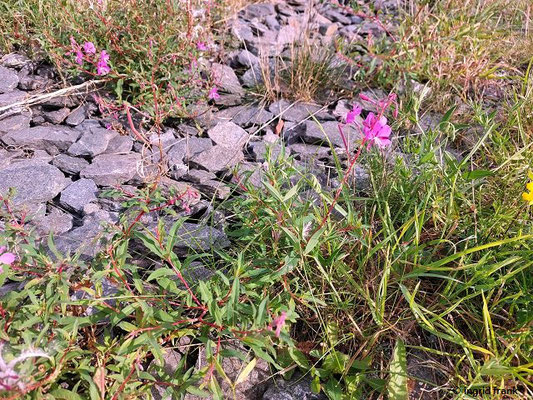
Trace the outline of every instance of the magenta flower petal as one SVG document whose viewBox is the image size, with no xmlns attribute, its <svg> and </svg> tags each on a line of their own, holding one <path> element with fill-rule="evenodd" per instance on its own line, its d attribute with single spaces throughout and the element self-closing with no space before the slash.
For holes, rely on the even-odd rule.
<svg viewBox="0 0 533 400">
<path fill-rule="evenodd" d="M 349 124 L 354 123 L 357 116 L 358 117 L 360 115 L 362 110 L 360 106 L 354 105 L 352 110 L 347 113 L 346 118 L 346 123 Z"/>
<path fill-rule="evenodd" d="M 201 51 L 206 51 L 207 49 L 207 47 L 205 43 L 200 41 L 201 42 L 197 42 L 197 49 Z"/>
<path fill-rule="evenodd" d="M 83 48 L 84 52 L 87 54 L 96 54 L 96 49 L 93 43 L 91 42 L 85 42 Z"/>
<path fill-rule="evenodd" d="M 77 64 L 82 65 L 83 63 L 83 55 L 82 51 L 78 49 L 77 51 L 76 49 L 76 59 L 75 59 Z"/>
<path fill-rule="evenodd" d="M 1 255 L 0 256 L 0 264 L 5 264 L 10 265 L 16 260 L 16 256 L 14 254 L 10 253 L 5 253 Z"/>
<path fill-rule="evenodd" d="M 218 94 L 218 90 L 216 86 L 212 88 L 211 88 L 208 94 L 208 98 L 211 99 L 216 100 L 220 98 L 220 95 Z"/>
</svg>

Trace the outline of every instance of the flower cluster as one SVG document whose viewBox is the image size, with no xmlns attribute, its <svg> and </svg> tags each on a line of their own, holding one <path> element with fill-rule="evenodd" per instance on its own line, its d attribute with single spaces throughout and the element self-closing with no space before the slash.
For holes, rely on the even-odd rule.
<svg viewBox="0 0 533 400">
<path fill-rule="evenodd" d="M 108 53 L 104 50 L 101 51 L 97 61 L 94 60 L 97 52 L 95 45 L 91 42 L 85 42 L 81 47 L 73 37 L 70 38 L 72 51 L 75 55 L 75 60 L 78 65 L 83 65 L 84 61 L 88 61 L 94 63 L 96 62 L 96 67 L 97 75 L 103 76 L 108 74 L 111 70 L 108 64 L 110 58 Z"/>
<path fill-rule="evenodd" d="M 25 378 L 18 373 L 15 369 L 15 366 L 19 363 L 29 358 L 37 358 L 42 357 L 50 359 L 52 358 L 40 349 L 29 349 L 24 351 L 17 357 L 8 362 L 5 361 L 2 355 L 3 343 L 0 342 L 0 391 L 9 391 L 15 389 L 22 391 L 25 390 L 26 385 Z"/>
<path fill-rule="evenodd" d="M 396 96 L 393 94 L 389 95 L 387 98 L 377 101 L 371 99 L 362 93 L 359 97 L 364 101 L 369 102 L 375 106 L 378 110 L 377 115 L 370 111 L 360 127 L 364 136 L 363 142 L 366 143 L 368 148 L 369 148 L 373 145 L 383 148 L 390 146 L 391 142 L 390 138 L 391 134 L 391 128 L 388 124 L 387 118 L 383 115 L 389 107 L 396 102 Z M 347 114 L 345 120 L 346 124 L 357 124 L 357 117 L 359 117 L 362 111 L 361 107 L 355 104 L 352 109 Z M 397 111 L 395 110 L 394 114 L 397 115 Z"/>
</svg>

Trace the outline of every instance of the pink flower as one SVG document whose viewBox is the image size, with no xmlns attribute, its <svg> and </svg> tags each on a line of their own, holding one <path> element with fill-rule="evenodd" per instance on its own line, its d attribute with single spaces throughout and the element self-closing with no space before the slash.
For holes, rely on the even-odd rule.
<svg viewBox="0 0 533 400">
<path fill-rule="evenodd" d="M 378 119 L 371 111 L 363 123 L 363 132 L 365 136 L 365 139 L 368 143 L 368 147 L 374 144 L 381 148 L 388 147 L 391 143 L 390 138 L 391 132 L 391 128 L 387 124 L 387 119 L 383 116 Z"/>
<path fill-rule="evenodd" d="M 97 74 L 100 75 L 105 75 L 109 73 L 111 69 L 110 68 L 107 63 L 108 60 L 109 62 L 109 56 L 105 50 L 101 50 L 103 51 L 100 54 L 100 58 L 97 64 Z"/>
<path fill-rule="evenodd" d="M 6 247 L 2 246 L 4 247 L 0 247 L 0 273 L 4 272 L 3 271 L 2 265 L 10 265 L 16 260 L 16 256 L 14 254 L 6 252 Z"/>
<path fill-rule="evenodd" d="M 200 41 L 198 42 L 197 43 L 197 49 L 201 51 L 207 51 L 207 47 L 205 43 Z"/>
<path fill-rule="evenodd" d="M 218 90 L 216 86 L 214 86 L 214 87 L 210 89 L 208 96 L 209 99 L 218 100 L 220 97 Z"/>
<path fill-rule="evenodd" d="M 276 337 L 279 337 L 282 329 L 285 324 L 286 319 L 287 315 L 286 311 L 283 311 L 280 315 L 279 317 L 274 318 L 270 325 L 269 324 L 269 329 L 270 331 L 274 325 L 275 327 L 275 333 Z"/>
<path fill-rule="evenodd" d="M 82 65 L 83 63 L 83 54 L 81 50 L 79 49 L 78 49 L 75 51 L 76 55 L 76 60 L 75 58 L 77 64 Z"/>
<path fill-rule="evenodd" d="M 360 106 L 354 105 L 352 110 L 347 113 L 346 118 L 346 123 L 349 124 L 354 123 L 357 116 L 358 117 L 360 115 L 362 110 Z"/>
<path fill-rule="evenodd" d="M 91 42 L 85 42 L 83 48 L 84 52 L 87 54 L 96 54 L 96 49 L 93 43 Z"/>
</svg>

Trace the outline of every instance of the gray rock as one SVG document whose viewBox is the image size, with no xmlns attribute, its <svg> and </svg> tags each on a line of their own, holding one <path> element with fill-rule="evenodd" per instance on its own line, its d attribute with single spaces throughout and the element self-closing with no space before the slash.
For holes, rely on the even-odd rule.
<svg viewBox="0 0 533 400">
<path fill-rule="evenodd" d="M 238 113 L 233 117 L 232 121 L 236 124 L 240 126 L 245 127 L 253 125 L 263 125 L 270 121 L 274 117 L 272 113 L 262 108 L 255 106 L 249 106 L 244 108 Z"/>
<path fill-rule="evenodd" d="M 212 72 L 213 78 L 216 83 L 221 90 L 230 93 L 234 94 L 243 95 L 244 91 L 235 73 L 231 67 L 222 64 L 214 63 L 212 66 Z"/>
<path fill-rule="evenodd" d="M 12 151 L 8 151 L 0 148 L 0 169 L 1 169 L 9 165 L 13 162 L 20 158 L 24 158 L 25 156 L 24 152 L 20 150 Z"/>
<path fill-rule="evenodd" d="M 175 180 L 182 178 L 184 175 L 188 173 L 189 169 L 185 164 L 179 163 L 174 163 L 170 168 L 169 173 L 170 171 L 170 177 Z"/>
<path fill-rule="evenodd" d="M 1 58 L 0 62 L 4 67 L 11 68 L 21 68 L 27 64 L 31 62 L 31 60 L 27 57 L 21 54 L 15 53 L 10 53 L 5 55 Z"/>
<path fill-rule="evenodd" d="M 190 159 L 190 163 L 198 168 L 204 169 L 213 172 L 217 172 L 226 170 L 236 165 L 245 158 L 241 150 L 233 148 L 224 147 L 224 146 L 217 145 L 205 151 L 194 156 Z"/>
<path fill-rule="evenodd" d="M 170 148 L 168 152 L 169 162 L 174 163 L 181 163 L 186 162 L 192 157 L 197 154 L 210 149 L 213 145 L 211 139 L 205 138 L 191 137 L 187 137 L 180 140 L 174 145 Z"/>
<path fill-rule="evenodd" d="M 81 177 L 93 180 L 98 186 L 111 186 L 124 183 L 134 178 L 137 174 L 138 165 L 141 160 L 140 154 L 133 153 L 131 154 L 103 154 L 94 158 L 91 164 L 83 169 L 80 173 Z"/>
<path fill-rule="evenodd" d="M 110 139 L 109 143 L 104 153 L 107 154 L 122 154 L 129 153 L 132 149 L 133 145 L 133 141 L 132 137 L 119 135 Z"/>
<path fill-rule="evenodd" d="M 314 121 L 306 121 L 305 126 L 306 127 L 305 132 L 300 136 L 306 143 L 323 145 L 328 146 L 328 138 L 334 146 L 343 148 L 345 147 L 343 139 L 339 130 L 339 123 L 330 121 L 324 122 L 319 125 Z M 342 128 L 347 144 L 353 149 L 357 148 L 355 144 L 363 139 L 362 134 L 351 125 Z"/>
<path fill-rule="evenodd" d="M 338 11 L 334 9 L 330 9 L 323 15 L 327 18 L 333 22 L 338 22 L 344 25 L 349 25 L 352 23 L 350 18 L 349 17 L 342 14 Z"/>
<path fill-rule="evenodd" d="M 183 124 L 181 124 L 177 126 L 177 129 L 178 133 L 184 136 L 198 136 L 199 133 L 197 128 L 189 125 Z"/>
<path fill-rule="evenodd" d="M 97 200 L 96 193 L 99 191 L 96 185 L 92 180 L 83 178 L 74 182 L 62 191 L 60 198 L 60 204 L 66 208 L 75 212 L 81 213 L 86 205 Z"/>
<path fill-rule="evenodd" d="M 241 80 L 244 86 L 250 88 L 264 84 L 264 79 L 263 74 L 261 70 L 258 66 L 253 66 L 255 67 L 250 68 L 241 76 Z"/>
<path fill-rule="evenodd" d="M 157 147 L 157 146 L 161 145 L 163 149 L 168 149 L 173 145 L 178 142 L 174 135 L 174 131 L 170 129 L 166 131 L 160 134 L 161 135 L 153 134 L 150 138 L 150 144 Z"/>
<path fill-rule="evenodd" d="M 212 107 L 206 104 L 194 104 L 189 107 L 189 114 L 192 119 L 198 124 L 202 127 L 206 127 L 208 128 L 214 126 L 216 122 L 213 114 Z"/>
<path fill-rule="evenodd" d="M 16 89 L 14 90 L 6 93 L 0 94 L 0 106 L 5 106 L 13 104 L 21 101 L 25 99 L 27 95 L 27 93 L 26 92 Z"/>
<path fill-rule="evenodd" d="M 276 30 L 276 31 L 280 29 L 280 25 L 277 19 L 274 15 L 270 15 L 265 18 L 265 23 L 268 27 L 268 28 L 272 30 Z"/>
<path fill-rule="evenodd" d="M 0 136 L 11 131 L 26 129 L 30 127 L 30 123 L 32 118 L 31 112 L 23 112 L 18 114 L 17 114 L 1 119 L 0 120 Z"/>
<path fill-rule="evenodd" d="M 65 173 L 73 175 L 77 175 L 81 170 L 89 165 L 89 162 L 82 158 L 72 157 L 66 154 L 58 154 L 53 160 L 52 164 L 58 168 Z"/>
<path fill-rule="evenodd" d="M 46 121 L 47 121 L 54 124 L 60 124 L 67 118 L 70 113 L 70 109 L 68 108 L 62 108 L 56 111 L 46 112 L 42 114 Z"/>
<path fill-rule="evenodd" d="M 259 189 L 262 185 L 263 174 L 263 170 L 260 164 L 254 163 L 244 162 L 235 167 L 235 175 L 234 180 L 239 184 L 250 184 Z"/>
<path fill-rule="evenodd" d="M 92 259 L 101 250 L 102 246 L 100 239 L 104 237 L 104 224 L 112 222 L 109 214 L 101 209 L 100 212 L 96 212 L 85 217 L 81 226 L 58 236 L 55 241 L 55 245 L 59 252 L 65 254 L 69 253 L 72 254 L 76 253 L 80 254 L 82 259 Z"/>
<path fill-rule="evenodd" d="M 329 114 L 326 110 L 321 110 L 323 107 L 314 104 L 306 103 L 297 103 L 283 113 L 282 118 L 286 121 L 296 122 L 300 122 L 312 115 L 319 120 L 332 120 L 335 118 Z"/>
<path fill-rule="evenodd" d="M 86 116 L 86 109 L 84 106 L 80 106 L 71 112 L 66 119 L 66 124 L 70 126 L 77 126 L 79 125 L 85 120 Z"/>
<path fill-rule="evenodd" d="M 264 394 L 262 398 L 264 400 L 327 400 L 327 397 L 323 393 L 317 394 L 313 393 L 311 389 L 311 378 L 297 376 L 288 381 L 281 379 L 277 379 L 275 384 L 269 387 Z"/>
<path fill-rule="evenodd" d="M 229 196 L 231 192 L 231 188 L 227 185 L 220 181 L 216 180 L 206 180 L 200 183 L 194 185 L 198 190 L 204 194 L 209 197 L 214 197 L 220 200 L 225 199 Z"/>
<path fill-rule="evenodd" d="M 49 99 L 42 103 L 43 106 L 57 107 L 61 108 L 62 107 L 74 108 L 80 105 L 85 99 L 85 95 L 79 94 L 81 95 L 71 95 L 67 96 L 55 97 Z"/>
<path fill-rule="evenodd" d="M 53 207 L 48 214 L 31 220 L 31 225 L 35 226 L 36 233 L 40 236 L 47 236 L 51 233 L 55 236 L 66 232 L 72 229 L 73 223 L 73 218 L 70 214 L 66 213 L 55 207 Z"/>
<path fill-rule="evenodd" d="M 239 18 L 233 20 L 231 27 L 231 31 L 234 36 L 239 40 L 248 42 L 254 40 L 254 35 L 252 30 L 248 23 Z"/>
<path fill-rule="evenodd" d="M 45 87 L 49 81 L 49 79 L 36 75 L 28 75 L 21 78 L 18 84 L 18 87 L 23 90 L 28 91 L 39 90 Z"/>
<path fill-rule="evenodd" d="M 202 170 L 191 169 L 187 173 L 182 176 L 183 180 L 184 180 L 195 183 L 202 183 L 206 181 L 215 179 L 217 178 L 215 174 L 211 172 Z"/>
<path fill-rule="evenodd" d="M 208 130 L 208 135 L 213 142 L 218 145 L 230 148 L 242 148 L 249 139 L 249 134 L 243 129 L 234 123 L 232 122 L 219 122 L 216 126 Z"/>
<path fill-rule="evenodd" d="M 276 160 L 281 153 L 282 147 L 278 144 L 270 144 L 263 141 L 254 142 L 250 143 L 249 148 L 250 151 L 253 156 L 255 161 L 260 162 L 265 162 L 266 160 L 267 153 L 271 154 L 270 155 L 270 160 Z"/>
<path fill-rule="evenodd" d="M 10 188 L 16 188 L 16 193 L 12 200 L 13 204 L 18 205 L 47 202 L 57 196 L 70 182 L 59 169 L 51 165 L 30 160 L 12 164 L 0 170 L 0 194 L 6 195 Z"/>
<path fill-rule="evenodd" d="M 250 19 L 256 18 L 261 19 L 270 15 L 275 14 L 275 9 L 273 4 L 265 3 L 258 3 L 252 4 L 247 6 L 244 11 L 245 18 Z"/>
<path fill-rule="evenodd" d="M 234 106 L 242 104 L 242 96 L 238 94 L 221 94 L 218 99 L 215 100 L 215 104 L 218 106 L 225 106 L 227 107 Z"/>
<path fill-rule="evenodd" d="M 61 126 L 39 126 L 30 128 L 9 132 L 0 139 L 7 145 L 23 146 L 27 146 L 33 149 L 37 149 L 44 150 L 53 155 L 66 151 L 80 136 L 80 132 L 72 128 Z"/>
<path fill-rule="evenodd" d="M 291 153 L 297 156 L 302 160 L 306 160 L 307 161 L 317 159 L 321 159 L 328 158 L 329 154 L 329 148 L 327 147 L 312 145 L 301 143 L 294 143 L 288 147 Z"/>
<path fill-rule="evenodd" d="M 163 356 L 163 366 L 157 358 L 153 360 L 148 368 L 149 373 L 157 376 L 159 382 L 165 382 L 173 378 L 178 370 L 179 365 L 183 355 L 179 352 L 172 349 L 165 349 Z M 152 386 L 151 391 L 154 400 L 172 400 L 177 393 L 172 386 L 169 386 L 156 383 Z M 169 395 L 164 393 L 172 393 Z M 161 369 L 160 372 L 156 370 Z"/>
<path fill-rule="evenodd" d="M 241 65 L 245 67 L 251 68 L 252 67 L 259 64 L 259 58 L 247 50 L 241 50 L 236 57 L 237 62 Z"/>
<path fill-rule="evenodd" d="M 17 72 L 12 69 L 7 68 L 3 66 L 0 66 L 0 93 L 5 93 L 13 91 L 17 86 L 19 82 L 19 78 Z"/>
<path fill-rule="evenodd" d="M 105 152 L 109 144 L 110 140 L 118 135 L 116 131 L 99 127 L 101 128 L 96 128 L 84 133 L 77 142 L 76 142 L 69 147 L 68 153 L 74 156 L 88 156 L 93 157 Z"/>
</svg>

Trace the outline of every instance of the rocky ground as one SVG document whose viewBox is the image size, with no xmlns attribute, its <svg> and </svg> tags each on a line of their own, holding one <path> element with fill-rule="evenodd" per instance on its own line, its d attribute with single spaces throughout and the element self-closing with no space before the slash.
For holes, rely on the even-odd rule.
<svg viewBox="0 0 533 400">
<path fill-rule="evenodd" d="M 111 186 L 127 192 L 147 184 L 161 169 L 166 173 L 159 181 L 165 187 L 173 187 L 180 193 L 187 193 L 188 209 L 175 210 L 190 218 L 180 229 L 178 254 L 184 256 L 192 252 L 232 245 L 224 232 L 224 222 L 214 227 L 207 223 L 213 212 L 212 199 L 220 200 L 236 195 L 231 186 L 249 178 L 254 185 L 260 185 L 267 150 L 275 157 L 294 156 L 294 162 L 303 172 L 315 175 L 326 191 L 339 186 L 329 141 L 342 160 L 345 145 L 336 128 L 355 102 L 370 111 L 372 106 L 358 100 L 344 99 L 323 104 L 294 102 L 282 99 L 267 105 L 250 103 L 246 89 L 262 82 L 260 56 L 269 55 L 269 64 L 281 56 L 290 61 L 290 47 L 308 31 L 312 39 L 326 45 L 339 35 L 349 42 L 362 37 L 388 37 L 386 31 L 395 29 L 326 2 L 314 5 L 305 0 L 289 0 L 248 5 L 229 26 L 240 48 L 228 53 L 224 63 L 213 63 L 211 67 L 216 78 L 221 96 L 211 105 L 196 106 L 194 119 L 165 126 L 160 135 L 151 135 L 149 144 L 138 141 L 127 125 L 117 130 L 112 120 L 102 115 L 92 94 L 72 93 L 34 100 L 36 96 L 57 91 L 57 77 L 49 66 L 36 63 L 19 54 L 7 54 L 2 57 L 0 69 L 0 194 L 6 195 L 10 187 L 17 189 L 12 201 L 13 211 L 24 215 L 38 237 L 47 238 L 50 233 L 54 235 L 56 247 L 63 252 L 81 252 L 83 257 L 90 258 L 100 249 L 98 240 L 104 233 L 104 223 L 116 224 L 123 210 L 119 201 L 101 196 Z M 324 396 L 312 394 L 308 380 L 295 379 L 293 383 L 268 381 L 268 366 L 258 366 L 238 394 L 239 399 L 317 399 Z M 397 10 L 396 1 L 374 1 L 373 8 L 380 8 L 385 21 L 393 21 Z M 357 190 L 364 190 L 367 184 L 365 169 L 359 166 L 352 183 Z M 361 139 L 359 133 L 354 129 L 346 132 L 351 148 Z M 227 374 L 237 376 L 243 361 L 236 360 L 234 365 L 227 365 Z M 180 359 L 181 353 L 167 353 L 169 369 Z M 365 92 L 370 97 L 380 98 L 385 94 L 378 89 Z M 149 215 L 142 221 L 148 225 L 155 223 L 155 216 Z M 351 66 L 346 64 L 344 73 L 349 74 Z M 0 290 L 15 290 L 11 285 Z"/>
</svg>

